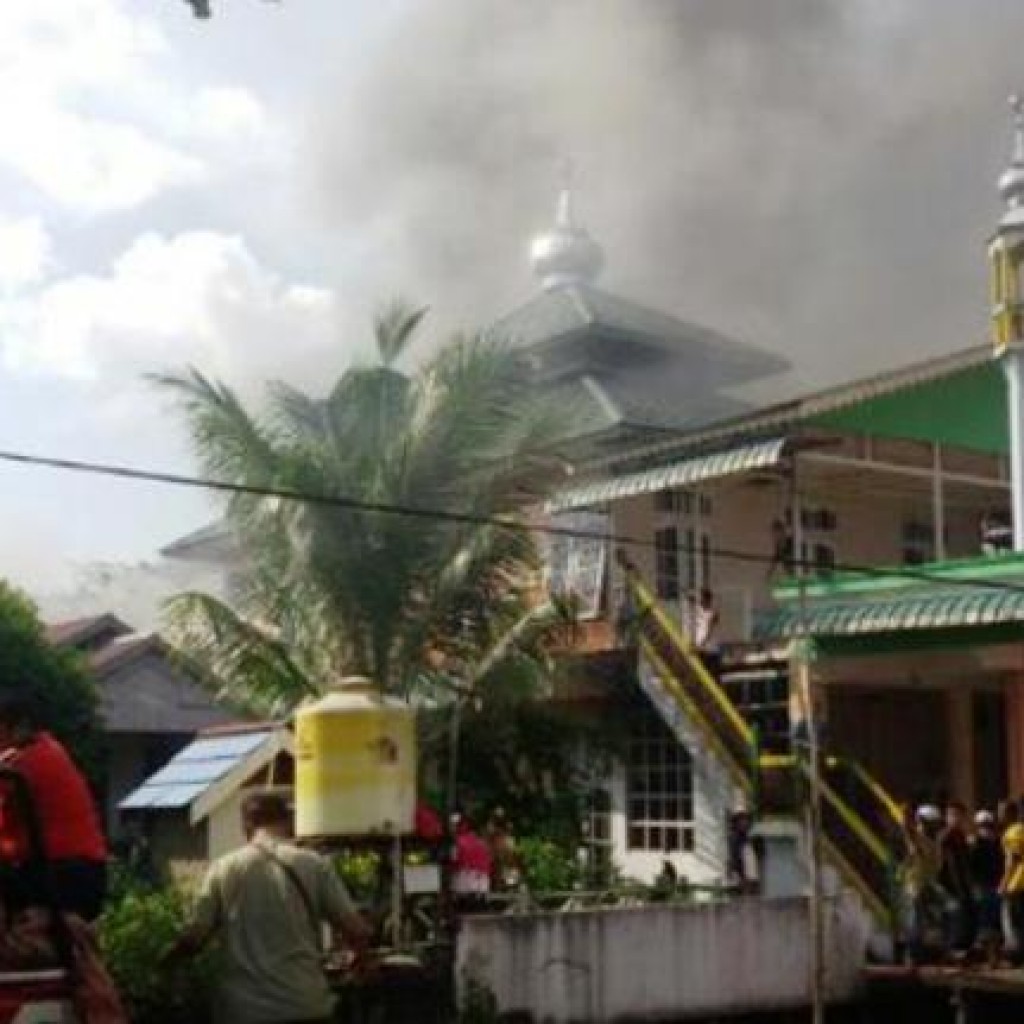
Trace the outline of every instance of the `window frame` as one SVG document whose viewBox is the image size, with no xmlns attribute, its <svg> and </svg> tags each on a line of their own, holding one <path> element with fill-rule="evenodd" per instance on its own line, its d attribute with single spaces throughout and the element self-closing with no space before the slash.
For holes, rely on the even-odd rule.
<svg viewBox="0 0 1024 1024">
<path fill-rule="evenodd" d="M 629 738 L 624 768 L 625 812 L 625 845 L 628 852 L 653 852 L 663 854 L 691 853 L 696 847 L 695 791 L 693 762 L 689 751 L 652 712 L 643 717 Z"/>
</svg>

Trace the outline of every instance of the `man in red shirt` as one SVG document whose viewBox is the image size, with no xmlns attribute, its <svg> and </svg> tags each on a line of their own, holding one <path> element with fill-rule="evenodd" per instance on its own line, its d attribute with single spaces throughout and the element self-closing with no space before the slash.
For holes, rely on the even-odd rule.
<svg viewBox="0 0 1024 1024">
<path fill-rule="evenodd" d="M 63 746 L 47 732 L 37 729 L 27 702 L 17 695 L 0 696 L 0 766 L 16 771 L 24 780 L 39 822 L 45 865 L 32 864 L 24 811 L 9 785 L 0 789 L 0 855 L 13 869 L 10 897 L 21 906 L 45 902 L 47 884 L 59 908 L 92 922 L 100 913 L 106 893 L 108 852 L 96 807 L 87 782 Z"/>
</svg>

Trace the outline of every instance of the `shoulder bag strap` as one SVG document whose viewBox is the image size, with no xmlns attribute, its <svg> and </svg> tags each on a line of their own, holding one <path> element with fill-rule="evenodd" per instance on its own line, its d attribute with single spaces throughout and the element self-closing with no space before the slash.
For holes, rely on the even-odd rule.
<svg viewBox="0 0 1024 1024">
<path fill-rule="evenodd" d="M 316 935 L 320 936 L 319 917 L 315 910 L 311 896 L 296 870 L 270 848 L 261 842 L 253 843 L 259 851 L 281 869 L 299 896 Z"/>
</svg>

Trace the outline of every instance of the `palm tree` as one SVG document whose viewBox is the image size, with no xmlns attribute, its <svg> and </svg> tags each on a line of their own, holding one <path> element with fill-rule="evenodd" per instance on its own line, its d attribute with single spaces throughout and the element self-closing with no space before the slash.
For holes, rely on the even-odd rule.
<svg viewBox="0 0 1024 1024">
<path fill-rule="evenodd" d="M 210 477 L 246 486 L 307 494 L 347 503 L 235 494 L 227 502 L 226 519 L 244 555 L 233 605 L 206 594 L 189 593 L 172 600 L 171 613 L 183 647 L 222 683 L 227 695 L 265 713 L 279 713 L 346 673 L 367 674 L 392 693 L 409 694 L 443 678 L 465 692 L 510 663 L 538 666 L 537 637 L 565 612 L 534 602 L 538 553 L 520 518 L 525 500 L 550 486 L 558 469 L 550 454 L 553 440 L 565 435 L 573 414 L 536 394 L 514 347 L 478 336 L 458 336 L 413 374 L 399 369 L 426 312 L 395 304 L 374 322 L 378 362 L 346 370 L 323 400 L 280 383 L 271 386 L 266 411 L 257 415 L 228 387 L 194 370 L 155 378 L 179 398 L 202 468 Z"/>
</svg>

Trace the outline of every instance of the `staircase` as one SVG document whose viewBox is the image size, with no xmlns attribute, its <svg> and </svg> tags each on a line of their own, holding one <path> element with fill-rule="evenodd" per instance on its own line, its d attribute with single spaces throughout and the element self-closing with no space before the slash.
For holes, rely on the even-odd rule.
<svg viewBox="0 0 1024 1024">
<path fill-rule="evenodd" d="M 717 755 L 736 789 L 743 794 L 760 817 L 796 817 L 805 808 L 810 784 L 807 760 L 787 754 L 761 753 L 756 732 L 719 680 L 713 677 L 680 628 L 669 617 L 633 569 L 626 572 L 626 586 L 634 613 L 631 629 L 641 662 L 641 682 L 669 725 L 682 737 L 680 716 Z M 847 884 L 858 892 L 878 924 L 888 929 L 893 925 L 893 880 L 900 830 L 900 812 L 891 797 L 862 767 L 846 759 L 824 756 L 819 778 L 822 843 L 827 856 Z"/>
</svg>

